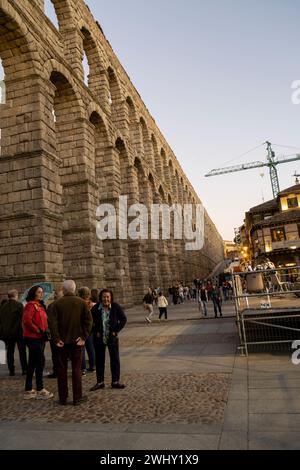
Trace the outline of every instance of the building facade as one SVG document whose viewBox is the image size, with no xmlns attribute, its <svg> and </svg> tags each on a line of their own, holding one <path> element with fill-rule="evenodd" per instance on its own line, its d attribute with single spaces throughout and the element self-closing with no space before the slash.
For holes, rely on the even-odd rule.
<svg viewBox="0 0 300 470">
<path fill-rule="evenodd" d="M 96 210 L 100 203 L 109 203 L 118 208 L 119 195 L 128 195 L 128 204 L 142 203 L 149 207 L 151 203 L 182 204 L 196 204 L 200 201 L 170 147 L 164 138 L 105 37 L 100 26 L 82 0 L 52 0 L 58 22 L 57 29 L 44 13 L 44 0 L 0 0 L 0 56 L 5 76 L 5 99 L 0 108 L 1 149 L 0 164 L 0 295 L 5 294 L 10 287 L 18 287 L 21 291 L 37 281 L 48 281 L 57 284 L 66 278 L 73 278 L 78 284 L 93 287 L 107 286 L 114 290 L 119 301 L 125 303 L 139 302 L 148 285 L 166 287 L 175 279 L 188 282 L 196 277 L 207 276 L 223 257 L 223 242 L 213 222 L 205 210 L 205 248 L 194 253 L 184 250 L 184 240 L 99 240 L 96 234 Z M 87 58 L 89 73 L 86 81 L 83 57 Z"/>
<path fill-rule="evenodd" d="M 252 260 L 259 263 L 267 257 L 274 263 L 276 267 L 292 267 L 300 264 L 300 185 L 297 184 L 280 192 L 277 198 L 266 202 L 252 208 L 246 213 L 245 222 L 241 229 L 242 245 L 248 248 Z"/>
</svg>

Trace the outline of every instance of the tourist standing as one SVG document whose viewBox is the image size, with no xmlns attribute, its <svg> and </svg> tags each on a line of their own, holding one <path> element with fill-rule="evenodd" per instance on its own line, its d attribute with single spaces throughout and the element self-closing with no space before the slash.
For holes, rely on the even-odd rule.
<svg viewBox="0 0 300 470">
<path fill-rule="evenodd" d="M 217 318 L 217 313 L 219 310 L 220 317 L 222 317 L 222 310 L 221 306 L 222 304 L 220 288 L 215 285 L 217 284 L 213 284 L 211 292 L 211 299 L 213 303 L 214 308 L 215 318 Z"/>
<path fill-rule="evenodd" d="M 10 377 L 15 375 L 14 355 L 16 343 L 18 348 L 21 367 L 23 376 L 27 373 L 27 368 L 26 345 L 23 337 L 22 326 L 23 304 L 18 301 L 18 290 L 12 290 L 8 292 L 8 300 L 0 308 L 0 339 L 5 342 L 7 354 L 7 363 Z"/>
<path fill-rule="evenodd" d="M 93 334 L 96 357 L 96 365 L 97 383 L 89 391 L 96 391 L 105 387 L 104 379 L 105 367 L 105 359 L 106 347 L 108 348 L 110 359 L 111 377 L 112 375 L 111 387 L 115 389 L 124 389 L 125 385 L 120 382 L 120 367 L 119 344 L 118 336 L 120 332 L 124 327 L 127 321 L 126 315 L 120 305 L 114 302 L 113 297 L 113 293 L 107 289 L 103 289 L 99 296 L 99 302 L 92 308 L 93 324 Z"/>
<path fill-rule="evenodd" d="M 48 380 L 49 379 L 57 379 L 58 373 L 58 353 L 57 349 L 58 349 L 55 343 L 51 337 L 50 344 L 52 359 L 52 372 L 47 375 Z M 54 301 L 50 304 L 48 305 L 47 309 L 47 313 L 48 317 L 50 317 L 55 301 L 63 297 L 63 289 L 59 289 L 55 291 L 54 296 Z"/>
<path fill-rule="evenodd" d="M 95 353 L 92 334 L 86 339 L 85 346 L 83 349 L 82 360 L 82 373 L 84 376 L 86 372 L 95 372 Z M 90 311 L 95 304 L 91 298 L 91 290 L 87 287 L 81 287 L 78 291 L 78 296 L 84 300 L 86 304 Z M 85 349 L 87 353 L 89 361 L 89 366 L 87 370 L 86 364 L 86 360 Z"/>
<path fill-rule="evenodd" d="M 198 293 L 199 310 L 201 310 L 203 316 L 207 317 L 208 315 L 207 307 L 208 299 L 208 295 L 207 290 L 204 284 L 203 283 Z"/>
<path fill-rule="evenodd" d="M 82 395 L 82 375 L 81 371 L 82 351 L 86 340 L 90 335 L 92 327 L 92 317 L 89 308 L 83 300 L 75 295 L 76 289 L 76 283 L 72 280 L 68 280 L 63 282 L 63 290 L 64 296 L 54 303 L 49 320 L 52 337 L 58 349 L 58 383 L 59 405 L 67 405 L 68 389 L 68 379 L 67 375 L 68 369 L 68 358 L 71 358 L 72 368 L 73 406 L 79 405 L 88 399 Z"/>
<path fill-rule="evenodd" d="M 44 350 L 45 346 L 45 337 L 48 326 L 47 315 L 45 310 L 40 301 L 42 300 L 43 294 L 43 289 L 39 286 L 34 286 L 29 291 L 26 298 L 27 303 L 24 309 L 22 323 L 25 343 L 29 350 L 29 356 L 25 387 L 25 399 L 37 398 L 38 399 L 49 399 L 53 397 L 53 394 L 44 388 L 43 377 L 43 373 L 45 362 Z M 36 377 L 36 392 L 32 387 L 33 378 L 34 372 Z"/>
<path fill-rule="evenodd" d="M 163 315 L 165 316 L 165 320 L 167 320 L 167 310 L 168 302 L 166 298 L 162 293 L 163 292 L 159 292 L 158 299 L 159 317 L 159 319 L 160 321 Z"/>
</svg>

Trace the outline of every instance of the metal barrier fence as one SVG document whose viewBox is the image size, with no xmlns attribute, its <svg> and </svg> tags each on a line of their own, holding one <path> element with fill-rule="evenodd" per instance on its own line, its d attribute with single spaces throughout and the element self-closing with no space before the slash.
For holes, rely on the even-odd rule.
<svg viewBox="0 0 300 470">
<path fill-rule="evenodd" d="M 280 268 L 246 272 L 231 272 L 236 314 L 236 319 L 240 341 L 240 351 L 247 355 L 252 351 L 280 350 L 290 346 L 293 341 L 300 338 L 300 266 L 294 266 L 292 272 L 286 268 Z"/>
</svg>

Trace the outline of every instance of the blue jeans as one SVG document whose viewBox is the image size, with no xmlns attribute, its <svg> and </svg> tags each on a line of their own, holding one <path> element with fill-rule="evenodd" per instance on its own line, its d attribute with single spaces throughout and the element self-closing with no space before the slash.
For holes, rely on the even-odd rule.
<svg viewBox="0 0 300 470">
<path fill-rule="evenodd" d="M 85 350 L 87 351 L 89 362 L 89 369 L 94 369 L 95 367 L 95 350 L 93 342 L 93 338 L 91 334 L 87 339 L 85 343 L 85 348 L 83 349 L 82 360 L 81 370 L 86 370 L 86 363 Z"/>
<path fill-rule="evenodd" d="M 36 377 L 36 385 L 37 391 L 41 391 L 44 387 L 43 382 L 43 372 L 45 363 L 45 359 L 44 352 L 45 343 L 42 339 L 29 338 L 25 338 L 25 343 L 29 350 L 29 356 L 27 370 L 26 382 L 25 386 L 25 390 L 28 391 L 32 390 L 32 384 L 34 372 Z"/>
<path fill-rule="evenodd" d="M 207 304 L 206 306 L 207 302 L 202 300 L 201 301 L 201 306 L 202 314 L 205 316 L 207 316 L 208 312 L 207 311 Z"/>
</svg>

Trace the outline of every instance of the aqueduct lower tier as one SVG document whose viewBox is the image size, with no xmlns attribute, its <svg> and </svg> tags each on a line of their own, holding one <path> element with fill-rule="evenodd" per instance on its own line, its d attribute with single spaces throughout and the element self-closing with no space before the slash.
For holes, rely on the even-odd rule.
<svg viewBox="0 0 300 470">
<path fill-rule="evenodd" d="M 201 251 L 186 252 L 182 240 L 112 240 L 103 242 L 96 237 L 96 208 L 101 203 L 117 204 L 120 195 L 128 195 L 128 204 L 140 202 L 148 206 L 152 203 L 199 203 L 199 199 L 182 170 L 175 156 L 157 127 L 99 26 L 82 0 L 53 0 L 59 27 L 55 27 L 44 13 L 44 0 L 0 0 L 0 56 L 4 70 L 6 95 L 4 103 L 0 105 L 1 150 L 0 163 L 0 295 L 5 294 L 9 288 L 16 287 L 22 290 L 37 281 L 48 281 L 58 284 L 65 278 L 73 278 L 78 284 L 93 287 L 107 286 L 114 290 L 119 301 L 127 304 L 139 301 L 148 285 L 166 287 L 174 280 L 190 281 L 196 277 L 205 276 L 223 259 L 223 242 L 216 228 L 205 211 L 205 244 Z M 89 68 L 88 81 L 84 79 L 83 58 L 85 54 Z"/>
</svg>

